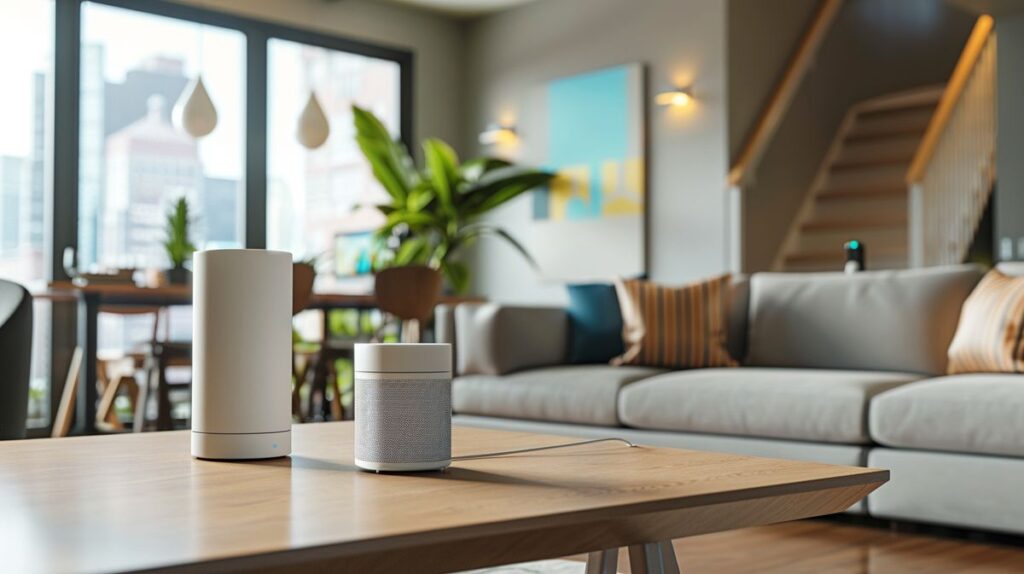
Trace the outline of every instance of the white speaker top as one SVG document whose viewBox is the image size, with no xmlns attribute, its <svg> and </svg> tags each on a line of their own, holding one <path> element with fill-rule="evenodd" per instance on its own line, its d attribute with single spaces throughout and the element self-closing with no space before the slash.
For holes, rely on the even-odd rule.
<svg viewBox="0 0 1024 574">
<path fill-rule="evenodd" d="M 452 345 L 445 343 L 430 344 L 426 343 L 406 344 L 393 343 L 395 344 L 356 344 L 354 351 L 354 364 L 356 372 L 383 373 L 450 373 L 452 365 Z"/>
</svg>

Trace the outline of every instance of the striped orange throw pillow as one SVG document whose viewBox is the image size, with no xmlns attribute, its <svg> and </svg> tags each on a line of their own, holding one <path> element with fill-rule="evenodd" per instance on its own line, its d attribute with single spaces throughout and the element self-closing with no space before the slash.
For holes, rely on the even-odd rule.
<svg viewBox="0 0 1024 574">
<path fill-rule="evenodd" d="M 731 276 L 726 275 L 680 287 L 668 287 L 641 280 L 617 281 L 616 286 L 623 315 L 625 351 L 613 364 L 641 365 L 670 368 L 727 367 L 737 365 L 726 350 L 727 300 Z"/>
<path fill-rule="evenodd" d="M 1024 349 L 1022 345 L 1022 327 L 1024 323 L 1024 277 L 1011 277 L 992 269 L 980 282 L 966 300 L 962 309 L 957 329 L 948 351 L 949 362 L 947 370 L 949 374 L 981 372 L 1024 372 Z"/>
</svg>

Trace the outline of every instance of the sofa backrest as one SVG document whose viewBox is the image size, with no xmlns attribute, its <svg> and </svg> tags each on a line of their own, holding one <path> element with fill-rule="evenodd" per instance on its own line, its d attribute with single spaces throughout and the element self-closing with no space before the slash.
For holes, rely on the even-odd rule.
<svg viewBox="0 0 1024 574">
<path fill-rule="evenodd" d="M 460 304 L 454 309 L 456 374 L 477 374 L 500 375 L 528 368 L 561 364 L 566 360 L 567 352 L 568 317 L 564 309 L 552 307 L 531 307 L 504 305 L 496 303 Z"/>
<path fill-rule="evenodd" d="M 751 282 L 747 364 L 752 366 L 848 369 L 910 372 L 937 375 L 945 373 L 948 348 L 956 328 L 962 304 L 982 275 L 980 266 L 963 265 L 935 268 L 854 273 L 761 273 L 753 275 Z"/>
</svg>

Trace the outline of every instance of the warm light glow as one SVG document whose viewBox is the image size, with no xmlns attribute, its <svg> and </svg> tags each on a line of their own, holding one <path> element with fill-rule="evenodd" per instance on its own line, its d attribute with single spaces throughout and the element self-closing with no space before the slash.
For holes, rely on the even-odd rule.
<svg viewBox="0 0 1024 574">
<path fill-rule="evenodd" d="M 513 143 L 517 141 L 518 137 L 514 126 L 508 125 L 489 124 L 479 135 L 479 142 L 483 145 L 505 145 Z"/>
<path fill-rule="evenodd" d="M 680 107 L 688 105 L 692 101 L 692 96 L 689 89 L 674 89 L 657 94 L 655 100 L 658 105 Z"/>
</svg>

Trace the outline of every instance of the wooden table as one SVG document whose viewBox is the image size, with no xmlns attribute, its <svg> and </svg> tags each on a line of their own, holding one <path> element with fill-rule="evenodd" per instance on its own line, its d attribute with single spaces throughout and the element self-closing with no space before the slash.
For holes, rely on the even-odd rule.
<svg viewBox="0 0 1024 574">
<path fill-rule="evenodd" d="M 103 284 L 76 286 L 69 282 L 52 282 L 43 292 L 35 292 L 34 296 L 55 299 L 76 298 L 78 303 L 78 345 L 83 351 L 77 399 L 75 403 L 75 434 L 94 434 L 96 430 L 96 417 L 97 401 L 96 377 L 98 314 L 102 305 L 132 306 L 162 306 L 191 305 L 192 293 L 190 285 L 175 285 L 150 288 L 137 286 L 133 284 Z M 370 309 L 376 306 L 374 294 L 336 293 L 314 292 L 308 308 L 327 311 L 333 309 Z M 451 304 L 480 301 L 478 297 L 445 296 L 438 302 Z M 327 323 L 325 318 L 325 333 Z"/>
<path fill-rule="evenodd" d="M 607 572 L 618 547 L 629 547 L 634 572 L 673 572 L 674 559 L 663 540 L 841 512 L 888 480 L 888 471 L 693 451 L 626 446 L 612 443 L 457 463 L 445 472 L 401 475 L 362 473 L 353 466 L 353 424 L 337 422 L 293 426 L 294 452 L 290 458 L 243 463 L 196 461 L 189 456 L 189 435 L 186 431 L 0 442 L 0 551 L 4 569 L 14 572 L 126 572 L 159 568 L 174 572 L 296 572 L 421 573 L 442 572 L 591 552 L 590 572 Z M 453 434 L 454 455 L 563 443 L 564 438 L 456 427 Z"/>
</svg>

